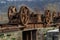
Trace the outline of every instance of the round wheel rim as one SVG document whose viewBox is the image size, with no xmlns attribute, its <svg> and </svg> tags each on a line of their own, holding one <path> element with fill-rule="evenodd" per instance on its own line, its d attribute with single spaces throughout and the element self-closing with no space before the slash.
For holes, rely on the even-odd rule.
<svg viewBox="0 0 60 40">
<path fill-rule="evenodd" d="M 20 9 L 20 18 L 21 18 L 21 21 L 23 25 L 27 25 L 28 24 L 28 12 L 25 11 L 25 12 L 23 12 L 25 10 L 25 8 L 27 8 L 26 10 L 28 10 L 28 8 L 26 7 L 25 6 L 21 7 L 21 9 Z M 26 13 L 25 12 L 26 12 Z"/>
</svg>

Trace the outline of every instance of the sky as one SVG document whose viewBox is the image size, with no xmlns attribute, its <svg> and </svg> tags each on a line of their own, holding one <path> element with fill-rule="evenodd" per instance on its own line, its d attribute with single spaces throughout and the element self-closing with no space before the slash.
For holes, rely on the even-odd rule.
<svg viewBox="0 0 60 40">
<path fill-rule="evenodd" d="M 2 14 L 7 13 L 8 7 L 13 5 L 16 6 L 17 10 L 19 10 L 20 6 L 20 5 L 24 4 L 28 6 L 32 9 L 34 10 L 36 8 L 42 10 L 40 11 L 45 11 L 43 10 L 48 9 L 52 11 L 57 11 L 57 13 L 60 9 L 60 0 L 0 0 L 0 14 Z"/>
</svg>

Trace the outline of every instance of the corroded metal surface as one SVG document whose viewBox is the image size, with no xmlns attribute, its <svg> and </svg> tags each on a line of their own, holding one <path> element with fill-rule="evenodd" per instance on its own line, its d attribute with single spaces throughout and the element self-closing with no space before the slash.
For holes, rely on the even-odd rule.
<svg viewBox="0 0 60 40">
<path fill-rule="evenodd" d="M 15 31 L 19 31 L 23 29 L 24 27 L 25 26 L 17 25 L 1 25 L 0 28 L 0 33 L 9 32 Z"/>
</svg>

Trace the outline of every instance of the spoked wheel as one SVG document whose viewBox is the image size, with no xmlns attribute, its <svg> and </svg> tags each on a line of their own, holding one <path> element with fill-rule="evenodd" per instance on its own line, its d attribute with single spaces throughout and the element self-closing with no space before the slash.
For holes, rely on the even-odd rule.
<svg viewBox="0 0 60 40">
<path fill-rule="evenodd" d="M 23 25 L 27 25 L 28 23 L 28 16 L 25 14 L 21 14 L 21 21 Z"/>
<path fill-rule="evenodd" d="M 28 23 L 28 19 L 29 9 L 27 7 L 23 6 L 20 8 L 20 18 L 23 25 L 27 25 Z"/>
<path fill-rule="evenodd" d="M 12 21 L 13 17 L 13 15 L 14 17 L 16 13 L 17 11 L 17 10 L 15 6 L 10 6 L 8 9 L 8 15 L 9 23 L 10 23 L 14 22 Z"/>
</svg>

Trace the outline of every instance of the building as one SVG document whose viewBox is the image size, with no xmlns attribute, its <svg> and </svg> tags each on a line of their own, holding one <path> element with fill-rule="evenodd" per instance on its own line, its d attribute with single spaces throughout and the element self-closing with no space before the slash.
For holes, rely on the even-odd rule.
<svg viewBox="0 0 60 40">
<path fill-rule="evenodd" d="M 47 36 L 46 40 L 59 40 L 59 29 L 54 29 L 56 30 L 50 30 L 47 32 Z"/>
</svg>

